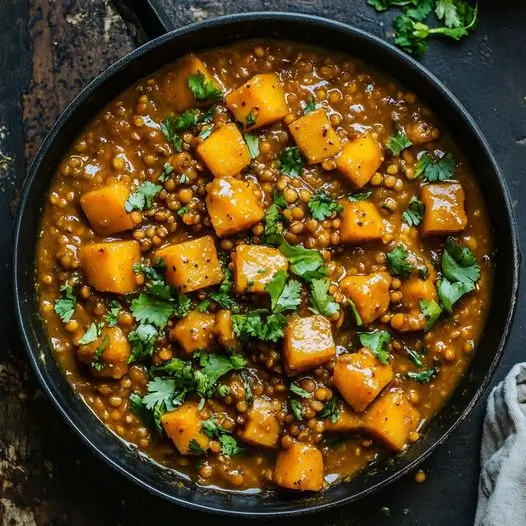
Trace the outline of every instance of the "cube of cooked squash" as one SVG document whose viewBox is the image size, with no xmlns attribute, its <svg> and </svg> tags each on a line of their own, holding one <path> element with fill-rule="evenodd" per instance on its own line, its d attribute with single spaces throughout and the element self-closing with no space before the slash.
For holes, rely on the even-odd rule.
<svg viewBox="0 0 526 526">
<path fill-rule="evenodd" d="M 244 429 L 241 433 L 240 438 L 253 446 L 275 448 L 278 444 L 281 428 L 279 420 L 270 401 L 260 397 L 256 397 L 253 402 L 252 407 L 246 412 L 246 424 Z"/>
<path fill-rule="evenodd" d="M 99 291 L 120 294 L 126 294 L 132 292 L 136 289 L 135 275 L 133 271 L 133 266 L 140 261 L 141 254 L 139 243 L 134 241 L 121 241 L 90 243 L 82 246 L 79 251 L 80 265 L 89 284 Z"/>
<path fill-rule="evenodd" d="M 340 231 L 341 240 L 345 243 L 358 243 L 381 239 L 385 232 L 385 227 L 383 219 L 375 205 L 367 201 L 360 201 L 358 202 L 351 202 L 345 203 Z"/>
<path fill-rule="evenodd" d="M 358 414 L 344 401 L 339 401 L 336 410 L 336 418 L 334 423 L 331 418 L 327 418 L 324 423 L 324 428 L 326 432 L 341 433 L 351 433 L 360 431 L 363 423 L 363 416 Z"/>
<path fill-rule="evenodd" d="M 223 126 L 213 133 L 202 143 L 196 149 L 197 153 L 215 177 L 226 177 L 233 176 L 241 172 L 241 170 L 250 164 L 251 159 L 249 151 L 245 141 L 242 135 L 235 124 L 231 123 Z"/>
<path fill-rule="evenodd" d="M 331 125 L 329 120 L 324 110 L 320 109 L 311 112 L 293 122 L 289 125 L 289 129 L 297 145 L 304 156 L 306 157 L 309 164 L 313 164 L 320 163 L 340 152 L 342 147 L 338 137 Z"/>
<path fill-rule="evenodd" d="M 362 276 L 356 275 L 346 276 L 340 283 L 340 288 L 344 295 L 348 297 L 354 303 L 363 322 L 367 324 L 382 316 L 388 309 L 390 301 L 389 289 L 391 280 L 390 275 L 386 272 L 378 272 Z"/>
<path fill-rule="evenodd" d="M 77 356 L 80 361 L 89 365 L 94 376 L 106 378 L 120 379 L 128 370 L 128 362 L 131 352 L 131 347 L 128 339 L 119 327 L 106 327 L 101 331 L 101 335 L 94 341 L 88 344 L 80 345 L 77 351 Z M 99 358 L 103 367 L 99 370 L 95 365 L 99 363 Z"/>
<path fill-rule="evenodd" d="M 85 193 L 80 197 L 80 203 L 85 214 L 92 228 L 100 235 L 106 236 L 132 229 L 135 225 L 131 213 L 126 212 L 125 207 L 126 202 L 130 193 L 130 189 L 127 184 L 116 182 Z"/>
<path fill-rule="evenodd" d="M 417 277 L 411 277 L 411 278 L 403 281 L 401 286 L 402 298 L 402 303 L 404 307 L 410 310 L 420 310 L 420 300 L 434 301 L 437 301 L 437 293 L 434 281 L 431 277 L 423 281 Z"/>
<path fill-rule="evenodd" d="M 335 356 L 336 350 L 330 322 L 324 317 L 320 315 L 314 315 L 306 317 L 293 317 L 289 319 L 288 325 L 285 330 L 283 352 L 286 371 L 288 375 L 293 375 L 299 372 L 315 368 L 325 363 Z"/>
<path fill-rule="evenodd" d="M 186 401 L 179 407 L 173 411 L 165 412 L 161 417 L 161 423 L 166 434 L 173 442 L 179 452 L 183 455 L 187 455 L 195 453 L 197 446 L 203 450 L 207 450 L 209 446 L 209 439 L 201 429 L 203 421 L 204 421 L 199 410 L 196 402 L 192 401 Z"/>
<path fill-rule="evenodd" d="M 362 135 L 346 145 L 344 147 L 341 153 L 336 159 L 336 167 L 353 185 L 357 189 L 366 185 L 381 165 L 383 161 L 383 153 L 378 141 L 367 135 Z"/>
<path fill-rule="evenodd" d="M 186 353 L 190 354 L 197 350 L 206 350 L 212 348 L 215 338 L 215 325 L 216 323 L 214 314 L 204 313 L 195 310 L 189 312 L 185 317 L 178 321 L 176 325 L 170 330 L 169 337 L 171 341 L 176 341 L 183 349 Z"/>
<path fill-rule="evenodd" d="M 423 187 L 421 191 L 421 200 L 425 207 L 424 216 L 422 222 L 422 232 L 424 236 L 441 235 L 447 235 L 463 231 L 467 224 L 467 218 L 464 208 L 464 202 L 465 200 L 463 188 L 459 183 L 438 183 L 428 184 Z"/>
<path fill-rule="evenodd" d="M 217 178 L 207 185 L 206 203 L 209 215 L 217 236 L 224 237 L 248 229 L 261 221 L 265 213 L 254 194 L 254 187 L 251 182 L 242 181 L 230 177 L 226 178 Z"/>
<path fill-rule="evenodd" d="M 219 344 L 227 349 L 234 349 L 237 345 L 237 339 L 233 331 L 232 311 L 221 308 L 216 314 L 215 321 L 215 331 Z"/>
<path fill-rule="evenodd" d="M 391 381 L 395 377 L 392 368 L 379 362 L 372 352 L 367 348 L 362 348 L 358 352 L 344 354 L 339 356 L 336 362 L 333 373 L 334 382 L 337 388 L 343 397 L 352 408 L 358 413 L 363 412 L 366 408 Z"/>
<path fill-rule="evenodd" d="M 227 95 L 226 94 L 225 101 L 227 106 L 238 122 L 242 123 L 245 128 L 251 130 L 274 123 L 285 117 L 288 113 L 289 109 L 285 99 L 285 93 L 279 77 L 276 73 L 257 74 L 247 82 Z"/>
<path fill-rule="evenodd" d="M 187 55 L 177 62 L 174 68 L 165 73 L 161 79 L 161 93 L 165 94 L 167 105 L 176 113 L 180 113 L 191 107 L 207 105 L 212 103 L 214 99 L 212 98 L 201 100 L 195 98 L 188 84 L 189 75 L 203 74 L 203 82 L 205 86 L 210 85 L 221 92 L 221 87 L 217 81 L 212 76 L 202 61 L 194 55 Z"/>
<path fill-rule="evenodd" d="M 404 450 L 408 443 L 410 433 L 416 430 L 419 425 L 421 420 L 418 412 L 410 403 L 403 391 L 396 389 L 391 389 L 380 396 L 368 409 L 364 415 L 364 419 L 363 430 L 374 437 L 385 446 L 395 451 L 399 452 Z"/>
<path fill-rule="evenodd" d="M 235 250 L 232 256 L 232 260 L 234 265 L 234 272 L 235 292 L 239 294 L 249 291 L 260 293 L 265 292 L 265 287 L 273 278 L 276 272 L 281 270 L 288 271 L 288 259 L 277 249 L 260 245 L 238 245 Z"/>
<path fill-rule="evenodd" d="M 166 263 L 166 281 L 176 287 L 183 293 L 187 293 L 221 283 L 224 277 L 218 257 L 214 240 L 212 236 L 203 236 L 203 237 L 164 247 L 155 252 L 155 256 Z"/>
<path fill-rule="evenodd" d="M 273 475 L 273 479 L 276 484 L 284 488 L 302 491 L 319 491 L 323 488 L 324 474 L 323 455 L 315 446 L 304 443 L 294 442 L 289 448 L 280 450 L 277 457 Z"/>
</svg>

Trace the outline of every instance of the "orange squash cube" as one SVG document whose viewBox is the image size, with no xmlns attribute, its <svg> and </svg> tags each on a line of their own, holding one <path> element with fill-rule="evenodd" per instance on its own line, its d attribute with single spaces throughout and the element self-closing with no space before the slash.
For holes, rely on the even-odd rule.
<svg viewBox="0 0 526 526">
<path fill-rule="evenodd" d="M 134 264 L 140 262 L 141 255 L 139 243 L 134 241 L 121 241 L 90 243 L 81 247 L 79 251 L 80 264 L 88 283 L 100 292 L 108 292 L 118 294 L 125 294 L 133 292 L 136 288 L 135 277 L 133 269 Z"/>
<path fill-rule="evenodd" d="M 326 432 L 335 433 L 351 433 L 360 431 L 363 423 L 362 415 L 360 415 L 353 411 L 346 402 L 340 401 L 337 406 L 337 417 L 334 422 L 329 417 L 324 421 L 325 426 L 324 428 Z"/>
<path fill-rule="evenodd" d="M 77 351 L 77 356 L 80 361 L 87 364 L 90 368 L 93 375 L 98 377 L 119 379 L 127 373 L 128 369 L 128 362 L 131 352 L 131 346 L 128 339 L 119 327 L 104 327 L 101 332 L 101 335 L 94 341 L 88 344 L 80 345 Z M 103 349 L 100 359 L 103 368 L 99 371 L 92 365 L 97 359 L 97 354 Z"/>
<path fill-rule="evenodd" d="M 190 75 L 203 74 L 205 86 L 211 83 L 216 89 L 221 90 L 221 86 L 212 76 L 205 65 L 200 59 L 193 55 L 189 55 L 184 57 L 176 63 L 175 67 L 164 74 L 161 79 L 161 92 L 165 94 L 166 102 L 170 109 L 177 113 L 183 112 L 191 107 L 207 105 L 211 104 L 214 100 L 197 100 L 194 96 L 188 84 L 188 79 Z"/>
<path fill-rule="evenodd" d="M 420 300 L 434 301 L 438 300 L 436 288 L 433 279 L 422 280 L 416 277 L 411 278 L 403 281 L 401 287 L 403 306 L 411 310 L 420 310 Z"/>
<path fill-rule="evenodd" d="M 215 314 L 203 313 L 194 310 L 190 312 L 183 318 L 170 330 L 169 337 L 171 341 L 176 341 L 188 355 L 197 350 L 207 350 L 211 348 L 215 339 Z"/>
<path fill-rule="evenodd" d="M 135 225 L 131 213 L 126 212 L 125 207 L 126 202 L 130 193 L 129 186 L 120 182 L 116 182 L 85 193 L 80 197 L 80 203 L 85 214 L 90 224 L 97 234 L 106 236 L 132 229 Z"/>
<path fill-rule="evenodd" d="M 330 322 L 324 317 L 320 315 L 315 315 L 307 317 L 293 317 L 289 319 L 289 323 L 285 330 L 284 340 L 283 355 L 287 374 L 292 375 L 307 370 L 314 369 L 330 360 L 336 353 L 336 349 L 334 341 Z"/>
<path fill-rule="evenodd" d="M 385 232 L 385 227 L 383 219 L 378 210 L 374 204 L 366 201 L 360 201 L 358 202 L 349 202 L 344 204 L 340 234 L 342 242 L 354 244 L 381 239 Z"/>
<path fill-rule="evenodd" d="M 221 283 L 225 278 L 217 254 L 214 238 L 210 236 L 203 237 L 164 247 L 155 252 L 155 256 L 166 263 L 166 281 L 176 287 L 183 293 L 187 293 Z"/>
<path fill-rule="evenodd" d="M 265 292 L 265 287 L 273 278 L 276 272 L 281 270 L 288 271 L 288 261 L 284 255 L 277 249 L 260 245 L 238 245 L 232 255 L 232 260 L 234 264 L 234 271 L 235 293 L 240 294 L 248 291 L 253 292 L 261 293 Z"/>
<path fill-rule="evenodd" d="M 248 130 L 253 130 L 278 121 L 285 117 L 288 113 L 289 109 L 285 99 L 285 93 L 280 80 L 276 73 L 257 74 L 247 82 L 227 95 L 226 94 L 225 101 L 227 106 L 234 115 L 235 119 L 242 124 Z"/>
<path fill-rule="evenodd" d="M 209 439 L 201 429 L 203 421 L 204 421 L 198 408 L 196 403 L 192 401 L 186 401 L 179 407 L 173 411 L 165 412 L 160 418 L 162 426 L 167 435 L 173 442 L 178 451 L 183 455 L 193 454 L 192 449 L 192 443 L 205 450 L 209 448 Z"/>
<path fill-rule="evenodd" d="M 381 165 L 384 159 L 382 150 L 378 141 L 366 135 L 362 135 L 346 145 L 341 153 L 336 159 L 336 168 L 358 189 L 366 185 Z"/>
<path fill-rule="evenodd" d="M 251 158 L 248 148 L 242 135 L 235 124 L 231 123 L 223 126 L 213 133 L 202 143 L 196 149 L 197 153 L 215 177 L 228 177 L 236 175 L 244 168 L 250 164 Z"/>
<path fill-rule="evenodd" d="M 311 112 L 301 117 L 289 125 L 289 129 L 298 147 L 307 160 L 309 164 L 313 164 L 320 163 L 340 152 L 342 147 L 338 137 L 331 125 L 329 120 L 324 110 L 320 109 Z"/>
<path fill-rule="evenodd" d="M 464 208 L 464 204 L 465 198 L 463 188 L 459 183 L 451 182 L 447 183 L 438 183 L 428 184 L 422 187 L 421 194 L 421 200 L 425 206 L 425 210 L 422 225 L 422 234 L 425 236 L 440 235 L 447 235 L 463 231 L 467 224 L 467 218 Z"/>
<path fill-rule="evenodd" d="M 391 381 L 395 377 L 392 368 L 379 362 L 373 354 L 368 348 L 363 348 L 355 353 L 349 353 L 339 356 L 336 362 L 333 373 L 334 382 L 338 390 L 349 405 L 358 413 L 363 412 L 366 408 Z"/>
<path fill-rule="evenodd" d="M 246 442 L 257 447 L 265 447 L 272 448 L 277 447 L 279 440 L 281 428 L 278 418 L 270 401 L 258 397 L 254 399 L 252 406 L 246 414 L 246 424 L 244 429 L 241 433 L 240 438 Z"/>
<path fill-rule="evenodd" d="M 390 275 L 386 272 L 379 272 L 361 276 L 355 275 L 345 277 L 340 283 L 340 288 L 344 295 L 348 297 L 354 303 L 363 322 L 367 324 L 382 316 L 387 311 L 390 301 L 389 289 L 391 280 Z"/>
<path fill-rule="evenodd" d="M 372 436 L 385 446 L 397 452 L 403 451 L 407 447 L 409 440 L 409 435 L 418 428 L 421 420 L 418 412 L 410 403 L 403 391 L 396 389 L 391 389 L 382 395 L 369 407 L 364 416 L 363 431 Z"/>
<path fill-rule="evenodd" d="M 237 339 L 233 330 L 232 312 L 229 310 L 221 309 L 217 311 L 215 319 L 215 331 L 219 344 L 227 349 L 234 349 L 237 344 Z"/>
<path fill-rule="evenodd" d="M 254 187 L 252 183 L 228 177 L 229 178 L 217 178 L 207 185 L 206 203 L 212 224 L 218 237 L 224 237 L 247 229 L 253 226 L 263 219 L 265 213 L 254 194 Z"/>
<path fill-rule="evenodd" d="M 323 488 L 324 474 L 324 466 L 322 453 L 315 446 L 304 443 L 294 442 L 290 448 L 280 450 L 277 457 L 273 475 L 273 479 L 276 484 L 284 488 L 302 491 L 319 491 Z"/>
</svg>

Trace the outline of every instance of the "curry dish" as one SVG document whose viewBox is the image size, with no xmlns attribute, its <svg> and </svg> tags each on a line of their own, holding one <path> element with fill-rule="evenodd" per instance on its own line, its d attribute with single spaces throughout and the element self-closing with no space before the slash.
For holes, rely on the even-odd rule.
<svg viewBox="0 0 526 526">
<path fill-rule="evenodd" d="M 329 484 L 353 477 L 386 452 L 401 453 L 420 439 L 426 423 L 448 399 L 468 365 L 484 327 L 492 286 L 492 235 L 485 206 L 474 174 L 442 125 L 417 96 L 353 58 L 293 43 L 269 40 L 252 42 L 191 54 L 131 87 L 93 118 L 65 155 L 53 179 L 42 219 L 36 271 L 39 306 L 56 358 L 76 391 L 109 429 L 159 463 L 201 484 L 230 489 L 319 491 Z"/>
</svg>

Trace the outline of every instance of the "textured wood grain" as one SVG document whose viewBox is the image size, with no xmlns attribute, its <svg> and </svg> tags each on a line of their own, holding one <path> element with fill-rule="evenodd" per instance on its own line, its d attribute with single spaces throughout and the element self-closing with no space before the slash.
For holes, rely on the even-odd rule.
<svg viewBox="0 0 526 526">
<path fill-rule="evenodd" d="M 0 348 L 0 526 L 146 526 L 179 522 L 211 523 L 209 516 L 178 508 L 145 493 L 98 460 L 69 428 L 38 387 L 22 350 L 13 318 L 9 253 L 11 238 L 11 216 L 10 207 L 26 167 L 54 120 L 79 90 L 100 71 L 132 48 L 131 40 L 109 0 L 0 0 L 0 95 L 0 283 L 2 344 Z M 526 33 L 526 4 L 521 0 L 508 0 L 505 11 L 495 2 L 481 5 L 481 23 L 478 31 L 461 46 L 434 44 L 423 62 L 449 86 L 473 114 L 487 136 L 503 168 L 517 204 L 526 191 L 526 180 L 523 175 L 526 160 L 526 71 L 523 54 L 523 40 Z M 305 519 L 290 519 L 276 524 L 298 525 L 381 526 L 466 526 L 472 523 L 475 502 L 480 426 L 483 409 L 480 404 L 452 438 L 424 464 L 429 480 L 419 487 L 409 477 L 356 504 Z M 291 4 L 276 0 L 164 0 L 165 7 L 178 26 L 226 13 L 261 10 L 286 10 L 316 14 L 345 21 L 385 38 L 390 30 L 389 15 L 376 16 L 363 0 L 298 0 Z M 513 362 L 524 358 L 522 338 L 526 316 L 526 301 L 522 303 L 507 354 L 496 378 L 500 379 Z M 214 518 L 214 525 L 242 525 L 247 521 Z M 526 212 L 516 207 L 522 230 L 526 234 Z M 382 506 L 388 506 L 392 513 L 388 518 L 379 511 Z"/>
</svg>

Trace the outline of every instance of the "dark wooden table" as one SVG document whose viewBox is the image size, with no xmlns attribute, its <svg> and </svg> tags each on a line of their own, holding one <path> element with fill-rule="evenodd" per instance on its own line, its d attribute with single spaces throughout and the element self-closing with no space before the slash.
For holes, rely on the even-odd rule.
<svg viewBox="0 0 526 526">
<path fill-rule="evenodd" d="M 207 516 L 176 507 L 148 495 L 104 465 L 74 435 L 41 392 L 28 366 L 16 329 L 12 305 L 10 252 L 12 216 L 17 190 L 41 140 L 62 109 L 88 80 L 135 46 L 123 22 L 109 0 L 0 0 L 0 332 L 2 343 L 0 347 L 0 524 L 8 526 L 136 526 L 196 522 L 236 525 L 245 521 Z M 434 44 L 423 62 L 446 83 L 474 116 L 493 147 L 509 183 L 522 233 L 526 232 L 526 210 L 521 199 L 526 193 L 526 3 L 522 0 L 481 2 L 479 28 L 462 46 Z M 418 486 L 411 476 L 396 482 L 380 493 L 345 508 L 299 520 L 286 520 L 292 526 L 307 522 L 318 525 L 431 525 L 466 526 L 472 524 L 476 500 L 480 432 L 484 406 L 481 402 L 453 436 L 423 465 L 428 481 Z M 378 16 L 361 0 L 296 0 L 286 9 L 322 15 L 344 21 L 382 37 L 390 30 L 389 15 Z M 238 11 L 284 9 L 283 0 L 165 0 L 164 4 L 177 26 L 215 16 Z M 514 363 L 526 359 L 523 334 L 526 305 L 524 300 L 518 312 L 509 346 L 494 382 L 499 381 Z M 383 506 L 390 508 L 390 517 L 379 511 Z"/>
</svg>

